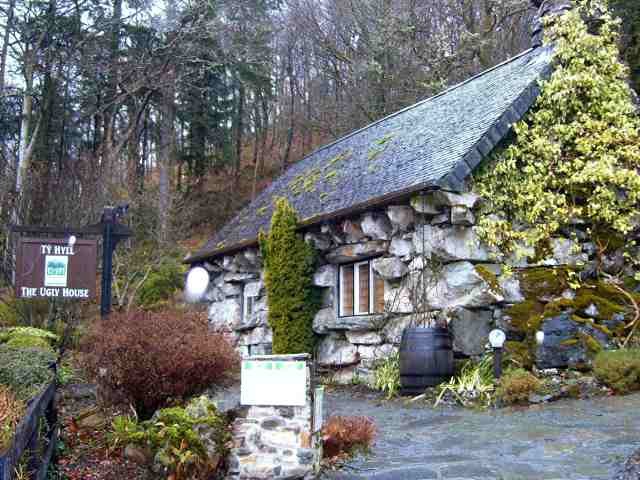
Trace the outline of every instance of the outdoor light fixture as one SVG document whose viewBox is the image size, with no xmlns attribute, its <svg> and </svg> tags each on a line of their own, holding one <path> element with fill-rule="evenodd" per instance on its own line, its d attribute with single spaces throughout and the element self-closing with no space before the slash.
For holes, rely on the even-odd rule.
<svg viewBox="0 0 640 480">
<path fill-rule="evenodd" d="M 209 272 L 201 266 L 197 266 L 190 269 L 187 275 L 185 285 L 185 300 L 190 303 L 196 303 L 200 301 L 207 290 L 210 281 Z"/>
<path fill-rule="evenodd" d="M 77 239 L 75 235 L 70 235 L 68 239 L 68 244 L 71 248 L 72 247 L 76 244 Z"/>
<path fill-rule="evenodd" d="M 537 344 L 540 345 L 542 345 L 544 341 L 545 336 L 544 331 L 537 331 L 535 335 L 535 339 Z"/>
<path fill-rule="evenodd" d="M 493 365 L 494 377 L 497 379 L 501 377 L 502 371 L 502 350 L 506 339 L 506 335 L 501 329 L 495 329 L 490 332 L 489 337 L 489 341 L 494 353 L 493 359 L 494 363 Z"/>
</svg>

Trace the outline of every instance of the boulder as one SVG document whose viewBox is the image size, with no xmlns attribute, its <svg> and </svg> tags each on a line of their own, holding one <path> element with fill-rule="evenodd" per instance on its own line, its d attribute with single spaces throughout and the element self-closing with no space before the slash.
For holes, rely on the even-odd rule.
<svg viewBox="0 0 640 480">
<path fill-rule="evenodd" d="M 544 260 L 542 264 L 551 266 L 560 265 L 581 266 L 588 262 L 588 255 L 582 252 L 582 249 L 580 245 L 572 240 L 565 238 L 553 238 L 551 241 L 551 246 L 553 254 L 551 259 Z"/>
<path fill-rule="evenodd" d="M 359 345 L 357 348 L 359 358 L 364 366 L 370 367 L 374 366 L 378 362 L 398 352 L 398 347 L 391 344 L 383 344 L 381 345 Z"/>
<path fill-rule="evenodd" d="M 536 364 L 540 369 L 555 368 L 584 368 L 589 365 L 591 356 L 595 353 L 594 349 L 610 347 L 610 338 L 600 330 L 595 328 L 588 323 L 579 323 L 573 320 L 568 312 L 555 316 L 544 320 L 542 327 L 544 334 L 544 341 L 536 350 Z"/>
<path fill-rule="evenodd" d="M 363 217 L 361 224 L 362 231 L 370 238 L 380 240 L 389 240 L 393 229 L 390 221 L 385 215 L 374 213 L 366 213 Z"/>
<path fill-rule="evenodd" d="M 335 224 L 331 222 L 321 225 L 321 233 L 329 238 L 333 243 L 340 244 L 345 243 L 344 237 L 343 237 L 341 229 Z"/>
<path fill-rule="evenodd" d="M 220 302 L 215 302 L 210 305 L 208 315 L 210 326 L 214 331 L 228 331 L 233 329 L 238 323 L 239 325 L 242 315 L 242 309 L 240 299 L 236 298 L 228 298 Z"/>
<path fill-rule="evenodd" d="M 261 256 L 260 251 L 255 248 L 248 248 L 242 252 L 245 261 L 249 263 L 252 268 L 260 269 L 262 265 Z"/>
<path fill-rule="evenodd" d="M 249 258 L 245 254 L 244 252 L 232 256 L 225 256 L 223 259 L 222 266 L 224 270 L 231 272 L 255 272 L 259 271 L 260 267 L 257 261 L 257 254 L 254 261 L 250 260 L 253 258 L 251 254 L 248 254 Z"/>
<path fill-rule="evenodd" d="M 273 333 L 270 327 L 266 326 L 261 327 L 257 327 L 250 330 L 244 331 L 239 341 L 239 345 L 252 345 L 267 344 L 271 344 L 273 340 Z"/>
<path fill-rule="evenodd" d="M 475 225 L 475 217 L 469 208 L 461 205 L 456 205 L 451 207 L 451 223 L 455 225 L 470 226 Z"/>
<path fill-rule="evenodd" d="M 238 332 L 253 329 L 257 327 L 264 327 L 268 325 L 268 316 L 267 311 L 263 310 L 261 311 L 255 311 L 250 315 L 245 318 L 243 318 L 236 323 L 233 329 Z"/>
<path fill-rule="evenodd" d="M 434 201 L 433 196 L 426 194 L 424 195 L 416 195 L 410 199 L 410 203 L 412 208 L 417 212 L 426 215 L 436 215 L 442 212 L 443 206 Z"/>
<path fill-rule="evenodd" d="M 318 233 L 309 232 L 304 235 L 305 241 L 312 246 L 317 250 L 321 252 L 328 250 L 331 246 L 331 241 L 329 236 Z"/>
<path fill-rule="evenodd" d="M 452 207 L 461 206 L 471 210 L 477 207 L 480 201 L 480 196 L 470 192 L 468 193 L 456 193 L 439 190 L 438 191 L 430 192 L 428 195 L 432 197 L 432 202 L 436 205 Z"/>
<path fill-rule="evenodd" d="M 386 253 L 390 242 L 379 240 L 372 240 L 351 245 L 344 245 L 336 248 L 330 251 L 326 254 L 326 259 L 331 263 L 341 263 L 354 262 L 359 260 Z"/>
<path fill-rule="evenodd" d="M 319 343 L 317 353 L 317 362 L 320 366 L 331 367 L 337 367 L 351 365 L 358 363 L 359 359 L 357 349 L 358 348 L 339 336 L 328 335 Z"/>
<path fill-rule="evenodd" d="M 392 225 L 393 232 L 406 232 L 414 222 L 415 218 L 414 210 L 410 206 L 402 205 L 395 206 L 388 206 L 386 213 Z"/>
<path fill-rule="evenodd" d="M 458 308 L 449 313 L 450 322 L 449 327 L 454 339 L 453 344 L 454 351 L 468 356 L 477 356 L 482 355 L 485 350 L 485 346 L 488 342 L 488 336 L 493 324 L 493 313 L 489 310 L 470 310 L 463 308 Z"/>
<path fill-rule="evenodd" d="M 397 257 L 409 257 L 413 254 L 414 250 L 412 241 L 405 239 L 394 237 L 391 241 L 389 248 L 389 253 Z"/>
<path fill-rule="evenodd" d="M 222 301 L 226 296 L 223 290 L 211 283 L 208 288 L 203 297 L 204 302 L 210 302 L 208 303 Z"/>
<path fill-rule="evenodd" d="M 415 232 L 413 239 L 415 250 L 418 254 L 423 254 L 428 258 L 434 257 L 443 261 L 458 261 L 463 260 L 483 262 L 490 259 L 489 251 L 480 241 L 476 233 L 474 228 L 457 226 L 442 228 L 430 225 L 424 225 Z"/>
<path fill-rule="evenodd" d="M 498 281 L 501 292 L 504 298 L 504 302 L 509 303 L 519 303 L 524 301 L 525 299 L 520 287 L 520 283 L 516 275 L 504 276 L 506 275 L 502 275 L 498 277 Z"/>
<path fill-rule="evenodd" d="M 342 317 L 337 316 L 335 308 L 331 307 L 323 308 L 318 311 L 314 318 L 313 325 L 313 331 L 319 334 L 324 334 L 330 331 L 343 331 L 347 330 L 352 331 L 375 330 L 382 320 L 382 316 L 370 315 L 365 315 Z"/>
<path fill-rule="evenodd" d="M 330 383 L 341 385 L 355 385 L 364 384 L 369 386 L 373 386 L 375 382 L 375 372 L 369 369 L 358 366 L 351 366 L 344 368 L 340 368 L 330 373 L 328 377 Z"/>
<path fill-rule="evenodd" d="M 397 280 L 405 276 L 408 272 L 407 266 L 399 258 L 395 257 L 378 258 L 373 260 L 372 265 L 373 269 L 383 278 L 386 280 Z"/>
<path fill-rule="evenodd" d="M 405 329 L 410 327 L 413 323 L 413 315 L 405 315 L 403 316 L 393 317 L 388 320 L 382 330 L 383 338 L 389 343 L 399 345 L 401 341 L 402 334 Z"/>
<path fill-rule="evenodd" d="M 229 272 L 224 274 L 223 278 L 224 282 L 231 283 L 241 283 L 258 278 L 258 275 L 254 273 L 242 272 Z"/>
<path fill-rule="evenodd" d="M 313 285 L 320 287 L 335 287 L 337 280 L 337 266 L 329 264 L 321 266 L 317 269 L 313 276 Z"/>
<path fill-rule="evenodd" d="M 347 243 L 356 243 L 364 239 L 366 236 L 359 224 L 351 220 L 345 220 L 341 225 L 342 230 L 344 234 Z"/>
<path fill-rule="evenodd" d="M 376 345 L 381 344 L 383 340 L 381 334 L 375 331 L 346 331 L 346 337 L 349 342 L 353 344 L 360 345 Z"/>
<path fill-rule="evenodd" d="M 446 224 L 450 222 L 451 217 L 449 212 L 445 212 L 445 213 L 440 214 L 433 217 L 430 222 L 431 225 L 439 225 Z"/>
<path fill-rule="evenodd" d="M 472 308 L 485 308 L 493 304 L 505 301 L 501 293 L 491 289 L 489 285 L 476 270 L 473 264 L 469 262 L 456 262 L 444 266 L 441 271 L 433 272 L 424 285 L 423 289 L 426 301 L 432 309 L 453 309 L 457 307 Z"/>
</svg>

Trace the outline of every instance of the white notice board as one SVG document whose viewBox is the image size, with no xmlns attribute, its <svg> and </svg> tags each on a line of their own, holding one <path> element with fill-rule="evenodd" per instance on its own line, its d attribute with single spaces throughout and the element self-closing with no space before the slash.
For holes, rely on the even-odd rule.
<svg viewBox="0 0 640 480">
<path fill-rule="evenodd" d="M 263 360 L 259 361 L 243 360 L 241 372 L 241 405 L 281 406 L 304 406 L 306 402 L 307 372 L 306 361 L 291 361 Z"/>
</svg>

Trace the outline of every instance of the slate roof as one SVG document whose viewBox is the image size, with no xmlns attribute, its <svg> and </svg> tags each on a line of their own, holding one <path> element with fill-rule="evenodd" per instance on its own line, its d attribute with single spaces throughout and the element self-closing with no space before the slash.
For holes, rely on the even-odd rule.
<svg viewBox="0 0 640 480">
<path fill-rule="evenodd" d="M 429 188 L 460 189 L 465 178 L 510 130 L 511 125 L 521 119 L 539 94 L 539 80 L 551 73 L 552 52 L 549 47 L 539 47 L 525 52 L 437 95 L 395 113 L 317 150 L 289 168 L 196 253 L 185 259 L 189 264 L 255 243 L 259 229 L 268 230 L 273 208 L 273 198 L 286 196 L 296 210 L 303 225 L 309 225 L 369 207 L 409 193 Z"/>
</svg>

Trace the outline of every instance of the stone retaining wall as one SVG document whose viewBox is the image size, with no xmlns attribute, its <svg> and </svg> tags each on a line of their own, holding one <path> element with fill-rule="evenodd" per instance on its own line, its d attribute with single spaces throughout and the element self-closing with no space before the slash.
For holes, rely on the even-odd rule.
<svg viewBox="0 0 640 480">
<path fill-rule="evenodd" d="M 317 354 L 318 365 L 331 370 L 336 382 L 371 381 L 374 364 L 380 359 L 397 351 L 403 329 L 419 320 L 446 323 L 454 334 L 454 350 L 461 356 L 478 356 L 484 351 L 489 331 L 497 326 L 506 330 L 511 340 L 522 340 L 523 332 L 514 328 L 509 314 L 511 306 L 529 299 L 521 286 L 523 276 L 531 267 L 553 269 L 581 266 L 586 271 L 594 268 L 596 247 L 587 234 L 586 226 L 578 222 L 561 237 L 552 239 L 549 257 L 533 265 L 525 259 L 508 258 L 482 244 L 475 231 L 481 199 L 476 194 L 437 191 L 415 196 L 404 204 L 397 204 L 307 230 L 303 236 L 319 253 L 320 262 L 313 281 L 322 292 L 322 305 L 315 318 L 313 328 L 320 338 Z M 231 256 L 226 256 L 205 264 L 212 277 L 212 285 L 205 298 L 210 303 L 209 316 L 212 328 L 228 333 L 243 356 L 270 353 L 272 334 L 267 322 L 267 308 L 260 254 L 256 248 L 250 248 Z M 385 313 L 378 315 L 339 317 L 337 305 L 338 264 L 374 257 L 373 268 L 385 281 Z M 559 328 L 587 332 L 605 347 L 608 342 L 583 325 L 570 325 L 571 321 L 564 318 L 539 326 L 550 334 L 549 342 L 540 353 L 544 366 L 561 366 L 585 355 L 582 347 L 570 355 L 559 354 L 553 350 L 570 337 L 552 334 Z M 418 316 L 411 286 L 420 281 L 424 282 L 422 311 Z M 619 269 L 625 267 L 619 251 L 605 258 L 605 268 Z M 255 296 L 252 314 L 243 319 L 243 290 Z M 534 301 L 547 303 L 554 299 L 545 297 L 543 288 Z M 553 294 L 575 297 L 576 292 L 568 289 Z M 596 311 L 592 318 L 608 322 L 612 318 L 599 318 Z"/>
<path fill-rule="evenodd" d="M 299 361 L 306 361 L 307 374 L 306 401 L 305 406 L 243 406 L 232 426 L 233 445 L 228 458 L 229 472 L 227 478 L 231 480 L 270 480 L 302 478 L 313 478 L 318 471 L 321 454 L 320 442 L 314 431 L 313 419 L 314 403 L 311 376 L 310 355 L 291 355 L 263 357 L 252 357 L 251 360 L 274 362 Z"/>
</svg>

